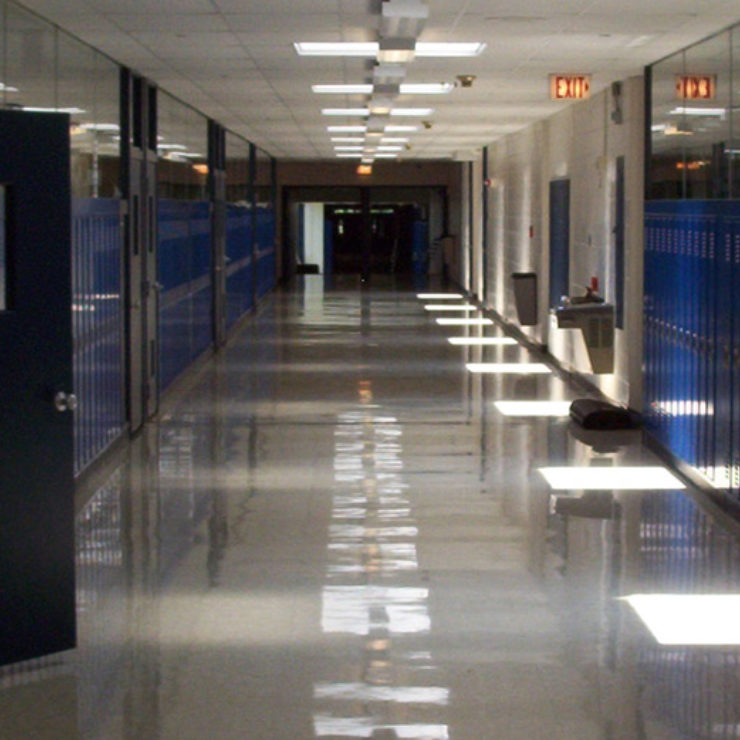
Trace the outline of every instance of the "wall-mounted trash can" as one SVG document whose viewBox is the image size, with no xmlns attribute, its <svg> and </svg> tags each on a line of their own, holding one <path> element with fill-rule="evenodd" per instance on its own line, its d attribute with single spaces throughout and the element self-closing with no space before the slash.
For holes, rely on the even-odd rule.
<svg viewBox="0 0 740 740">
<path fill-rule="evenodd" d="M 537 313 L 537 275 L 533 272 L 516 272 L 511 275 L 513 283 L 515 302 L 519 323 L 523 326 L 530 326 L 538 324 Z"/>
</svg>

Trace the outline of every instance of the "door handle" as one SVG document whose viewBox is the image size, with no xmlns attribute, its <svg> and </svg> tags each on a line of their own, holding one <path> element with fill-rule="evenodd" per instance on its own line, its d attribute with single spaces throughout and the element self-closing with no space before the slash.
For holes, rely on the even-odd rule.
<svg viewBox="0 0 740 740">
<path fill-rule="evenodd" d="M 78 400 L 75 394 L 68 394 L 59 390 L 54 397 L 54 404 L 55 408 L 58 412 L 75 411 L 78 406 Z"/>
</svg>

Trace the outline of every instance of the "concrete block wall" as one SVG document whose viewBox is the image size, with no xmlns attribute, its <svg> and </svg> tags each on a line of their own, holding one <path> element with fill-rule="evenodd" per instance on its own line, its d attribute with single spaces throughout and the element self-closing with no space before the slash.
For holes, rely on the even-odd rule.
<svg viewBox="0 0 740 740">
<path fill-rule="evenodd" d="M 644 82 L 640 76 L 622 82 L 622 123 L 611 120 L 616 101 L 610 88 L 527 128 L 493 142 L 488 148 L 488 169 L 490 185 L 484 190 L 488 208 L 488 268 L 485 302 L 510 322 L 517 323 L 510 274 L 519 271 L 535 271 L 538 275 L 539 320 L 537 326 L 522 329 L 534 341 L 545 345 L 563 365 L 588 377 L 611 399 L 641 409 L 643 200 L 644 146 Z M 625 327 L 616 331 L 615 372 L 607 375 L 593 375 L 580 332 L 555 328 L 549 314 L 549 182 L 555 179 L 570 179 L 570 295 L 581 295 L 593 275 L 599 278 L 600 291 L 610 303 L 615 301 L 615 245 L 616 159 L 625 156 L 626 225 L 625 230 Z M 482 223 L 482 204 L 474 201 L 476 223 Z"/>
</svg>

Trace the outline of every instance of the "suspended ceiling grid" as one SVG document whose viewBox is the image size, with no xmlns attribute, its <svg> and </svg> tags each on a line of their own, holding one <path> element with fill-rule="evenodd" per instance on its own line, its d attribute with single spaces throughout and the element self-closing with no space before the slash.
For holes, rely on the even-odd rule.
<svg viewBox="0 0 740 740">
<path fill-rule="evenodd" d="M 359 58 L 299 58 L 291 45 L 296 41 L 377 41 L 380 22 L 380 0 L 77 0 L 25 0 L 22 4 L 123 63 L 281 159 L 333 159 L 333 148 L 326 126 L 359 121 L 322 117 L 321 107 L 361 107 L 367 103 L 366 95 L 315 95 L 311 84 L 369 82 L 371 60 Z M 567 104 L 548 100 L 548 74 L 559 72 L 591 73 L 594 93 L 616 80 L 641 73 L 644 66 L 740 20 L 740 2 L 733 0 L 428 0 L 430 14 L 419 41 L 484 41 L 488 46 L 480 57 L 465 59 L 418 59 L 409 65 L 406 82 L 454 82 L 458 74 L 477 75 L 472 88 L 457 88 L 445 96 L 399 96 L 397 105 L 433 107 L 432 127 L 412 134 L 412 147 L 402 158 L 446 158 L 474 151 L 505 134 L 549 116 Z"/>
</svg>

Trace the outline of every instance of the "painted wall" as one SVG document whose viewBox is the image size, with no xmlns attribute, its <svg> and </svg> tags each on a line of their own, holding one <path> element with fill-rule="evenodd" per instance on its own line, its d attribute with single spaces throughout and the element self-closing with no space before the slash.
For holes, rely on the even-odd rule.
<svg viewBox="0 0 740 740">
<path fill-rule="evenodd" d="M 506 320 L 517 324 L 511 272 L 534 271 L 538 276 L 538 325 L 522 329 L 533 340 L 544 345 L 567 368 L 586 375 L 610 398 L 641 409 L 643 190 L 644 79 L 632 78 L 623 83 L 621 101 L 622 123 L 611 120 L 615 102 L 610 89 L 529 127 L 492 143 L 488 148 L 488 170 L 491 183 L 484 193 L 488 206 L 488 254 L 487 303 Z M 549 314 L 549 182 L 555 179 L 570 179 L 570 295 L 582 295 L 592 276 L 599 278 L 600 292 L 609 303 L 615 300 L 615 212 L 616 158 L 625 156 L 626 221 L 625 234 L 625 328 L 616 330 L 614 374 L 593 375 L 580 331 L 555 329 Z M 482 223 L 482 206 L 473 192 L 476 224 Z M 481 181 L 479 168 L 474 169 L 474 192 Z M 476 255 L 473 272 L 480 269 Z M 474 227 L 472 238 L 477 245 Z"/>
</svg>

